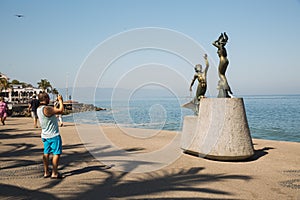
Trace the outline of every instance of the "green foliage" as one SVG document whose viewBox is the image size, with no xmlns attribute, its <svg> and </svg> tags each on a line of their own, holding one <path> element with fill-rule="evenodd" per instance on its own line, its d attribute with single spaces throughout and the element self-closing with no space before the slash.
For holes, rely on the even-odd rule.
<svg viewBox="0 0 300 200">
<path fill-rule="evenodd" d="M 52 86 L 48 80 L 46 79 L 41 79 L 41 81 L 36 84 L 38 84 L 38 88 L 42 89 L 44 92 L 51 92 L 52 90 Z"/>
<path fill-rule="evenodd" d="M 33 87 L 33 85 L 28 83 L 22 82 L 18 80 L 15 79 L 10 82 L 4 77 L 6 76 L 0 76 L 0 91 L 4 90 L 2 89 L 7 89 L 11 87 L 11 85 L 18 84 L 22 85 L 23 88 L 29 87 Z M 57 96 L 58 92 L 56 88 L 52 89 L 52 86 L 50 82 L 46 79 L 41 79 L 41 81 L 37 83 L 39 88 L 46 92 L 56 94 Z M 0 75 L 2 74 L 0 71 Z"/>
<path fill-rule="evenodd" d="M 52 89 L 52 94 L 58 95 L 59 93 L 57 89 L 55 88 Z"/>
<path fill-rule="evenodd" d="M 19 81 L 15 79 L 11 81 L 11 84 L 21 84 L 20 81 Z"/>
<path fill-rule="evenodd" d="M 10 85 L 9 81 L 8 81 L 5 79 L 0 79 L 0 92 L 4 89 L 6 89 L 10 87 Z"/>
</svg>

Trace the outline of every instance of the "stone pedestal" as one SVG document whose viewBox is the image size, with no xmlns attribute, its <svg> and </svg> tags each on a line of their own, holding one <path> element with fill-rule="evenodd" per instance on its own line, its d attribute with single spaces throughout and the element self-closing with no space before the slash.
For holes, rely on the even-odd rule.
<svg viewBox="0 0 300 200">
<path fill-rule="evenodd" d="M 184 119 L 181 143 L 181 147 L 184 151 L 208 158 L 219 160 L 243 160 L 253 155 L 254 153 L 252 141 L 242 98 L 202 98 L 200 103 L 198 116 L 186 116 Z"/>
</svg>

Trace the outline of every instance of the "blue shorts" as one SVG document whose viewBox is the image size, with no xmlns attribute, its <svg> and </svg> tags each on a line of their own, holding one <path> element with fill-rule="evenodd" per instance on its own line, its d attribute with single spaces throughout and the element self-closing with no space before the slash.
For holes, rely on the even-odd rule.
<svg viewBox="0 0 300 200">
<path fill-rule="evenodd" d="M 59 155 L 62 153 L 62 143 L 61 136 L 59 135 L 57 136 L 56 136 L 52 138 L 42 138 L 42 140 L 44 144 L 44 154 L 48 154 Z"/>
</svg>

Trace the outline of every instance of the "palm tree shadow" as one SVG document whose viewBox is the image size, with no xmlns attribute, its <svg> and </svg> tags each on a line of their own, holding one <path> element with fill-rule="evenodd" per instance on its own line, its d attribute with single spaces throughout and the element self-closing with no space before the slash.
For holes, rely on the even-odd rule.
<svg viewBox="0 0 300 200">
<path fill-rule="evenodd" d="M 175 192 L 194 192 L 206 194 L 233 195 L 229 192 L 220 189 L 210 188 L 207 187 L 206 184 L 216 182 L 232 179 L 239 180 L 243 180 L 247 181 L 251 179 L 251 176 L 237 175 L 213 174 L 204 174 L 200 172 L 205 168 L 197 167 L 198 168 L 182 169 L 178 169 L 158 171 L 145 174 L 144 173 L 144 177 L 136 180 L 126 181 L 122 180 L 123 177 L 129 172 L 115 173 L 108 170 L 103 171 L 110 176 L 104 180 L 102 184 L 96 185 L 91 185 L 90 189 L 76 196 L 76 198 L 81 199 L 95 199 L 101 197 L 101 199 L 122 198 L 130 199 L 137 197 L 141 195 L 154 195 L 158 193 L 163 193 L 172 191 Z"/>
<path fill-rule="evenodd" d="M 214 188 L 210 188 L 205 184 L 219 182 L 226 180 L 243 180 L 247 181 L 251 179 L 251 176 L 218 174 L 206 174 L 202 172 L 204 168 L 199 167 L 187 169 L 180 169 L 162 170 L 146 173 L 141 176 L 137 175 L 137 178 L 133 180 L 124 177 L 130 173 L 109 170 L 106 165 L 99 164 L 89 152 L 84 151 L 76 152 L 76 148 L 83 148 L 82 144 L 65 145 L 65 148 L 69 150 L 62 159 L 61 168 L 67 172 L 63 173 L 66 177 L 76 175 L 82 175 L 94 171 L 98 171 L 107 175 L 101 183 L 94 181 L 88 184 L 88 189 L 72 195 L 76 195 L 76 199 L 99 199 L 124 198 L 128 199 L 137 198 L 142 195 L 148 196 L 152 195 L 154 196 L 159 193 L 172 192 L 196 192 L 200 194 L 232 195 L 230 192 Z M 31 197 L 30 199 L 56 199 L 56 197 L 50 194 L 43 192 L 43 189 L 47 189 L 55 187 L 64 182 L 64 180 L 60 181 L 51 181 L 41 187 L 36 191 L 20 188 L 13 186 L 1 184 L 1 196 L 24 197 L 22 196 Z M 34 145 L 33 144 L 13 144 L 17 147 L 8 155 L 4 155 L 9 152 L 4 152 L 1 154 L 9 159 L 12 155 L 15 158 L 22 158 L 24 155 L 41 153 L 42 149 L 33 149 Z M 17 159 L 13 164 L 6 168 L 10 170 L 17 170 L 29 166 L 34 167 L 38 163 L 33 161 L 24 163 Z M 110 155 L 110 154 L 118 156 L 120 152 L 106 152 Z M 89 164 L 88 166 L 80 167 L 81 161 Z M 132 151 L 137 151 L 141 150 L 140 148 L 126 149 Z M 126 161 L 130 166 L 137 167 L 132 165 L 130 161 Z M 37 172 L 39 171 L 41 166 L 38 166 Z M 138 163 L 139 165 L 148 163 Z M 75 170 L 73 166 L 77 166 Z M 104 149 L 109 147 L 103 147 Z"/>
<path fill-rule="evenodd" d="M 78 199 L 104 199 L 122 198 L 129 199 L 136 198 L 142 195 L 150 196 L 154 196 L 159 193 L 174 192 L 195 192 L 201 194 L 234 195 L 231 193 L 218 188 L 211 188 L 206 185 L 209 183 L 214 183 L 229 180 L 242 180 L 247 181 L 252 178 L 249 176 L 239 175 L 217 174 L 203 173 L 204 168 L 200 167 L 185 169 L 160 170 L 135 176 L 136 177 L 133 181 L 132 178 L 128 179 L 125 177 L 131 173 L 129 172 L 122 172 L 109 169 L 106 165 L 100 163 L 97 159 L 97 162 L 90 153 L 86 152 L 74 153 L 70 152 L 69 154 L 65 155 L 64 159 L 65 161 L 61 163 L 64 171 L 63 175 L 67 178 L 70 176 L 78 176 L 97 171 L 106 174 L 102 182 L 94 181 L 86 183 L 89 188 L 72 195 Z M 50 188 L 60 184 L 62 182 L 50 182 L 49 184 L 39 189 Z M 150 164 L 148 163 L 139 163 L 136 165 L 132 165 L 131 160 L 123 161 L 132 167 L 137 167 L 139 165 Z M 81 158 L 80 160 L 88 164 L 88 166 L 81 167 L 76 158 Z M 67 146 L 67 148 L 81 147 L 80 145 Z M 118 152 L 106 152 L 109 154 L 114 154 L 119 155 Z M 75 170 L 73 166 L 77 166 Z M 72 170 L 68 170 L 70 166 Z M 104 149 L 109 147 L 103 147 Z"/>
<path fill-rule="evenodd" d="M 38 190 L 33 190 L 22 188 L 16 186 L 4 184 L 0 183 L 0 188 L 1 188 L 0 192 L 0 196 L 3 197 L 8 197 L 12 199 L 31 199 L 35 200 L 42 199 L 52 199 L 54 200 L 59 199 L 54 196 L 54 195 L 44 192 L 42 192 Z"/>
</svg>

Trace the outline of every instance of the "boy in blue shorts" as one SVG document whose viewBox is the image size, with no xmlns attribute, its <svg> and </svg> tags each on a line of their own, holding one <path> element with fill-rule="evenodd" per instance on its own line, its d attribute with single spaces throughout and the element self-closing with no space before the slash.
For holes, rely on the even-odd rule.
<svg viewBox="0 0 300 200">
<path fill-rule="evenodd" d="M 61 137 L 59 132 L 59 128 L 56 116 L 57 114 L 61 114 L 64 110 L 63 101 L 61 95 L 58 96 L 59 106 L 57 107 L 48 106 L 50 99 L 48 94 L 44 92 L 45 93 L 40 93 L 38 97 L 39 97 L 40 105 L 37 110 L 38 117 L 42 131 L 41 136 L 44 146 L 43 162 L 44 166 L 44 178 L 50 177 L 53 179 L 59 179 L 63 178 L 61 174 L 57 171 L 60 156 L 62 152 L 62 142 Z M 50 154 L 53 154 L 52 163 L 52 173 L 50 173 L 49 168 L 49 158 Z"/>
</svg>

